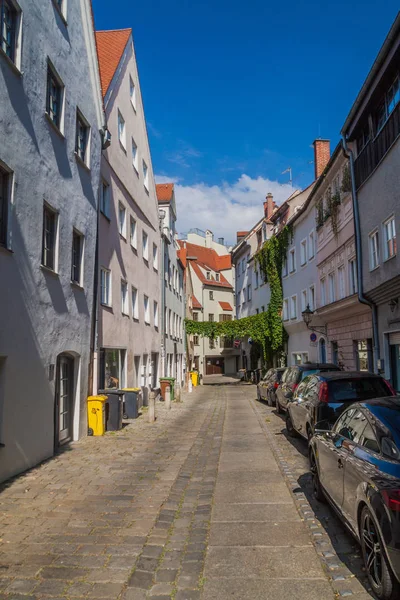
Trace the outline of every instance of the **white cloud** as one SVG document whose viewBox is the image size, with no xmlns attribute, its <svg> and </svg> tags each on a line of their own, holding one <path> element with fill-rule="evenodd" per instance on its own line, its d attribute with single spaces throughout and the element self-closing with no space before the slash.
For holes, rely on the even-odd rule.
<svg viewBox="0 0 400 600">
<path fill-rule="evenodd" d="M 185 185 L 175 178 L 156 177 L 158 183 L 175 182 L 175 191 L 178 221 L 177 228 L 180 233 L 188 232 L 190 228 L 208 229 L 212 230 L 215 238 L 224 237 L 227 242 L 232 243 L 236 242 L 236 231 L 250 229 L 263 216 L 263 203 L 268 192 L 272 193 L 275 201 L 278 205 L 288 198 L 294 190 L 289 184 L 280 184 L 279 182 L 260 177 L 254 179 L 244 174 L 233 184 L 224 183 L 212 186 L 202 183 L 191 185 Z"/>
</svg>

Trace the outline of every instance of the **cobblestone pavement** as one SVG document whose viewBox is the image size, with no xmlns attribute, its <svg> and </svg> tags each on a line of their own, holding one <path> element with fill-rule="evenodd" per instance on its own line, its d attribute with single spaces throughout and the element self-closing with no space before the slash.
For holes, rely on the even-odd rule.
<svg viewBox="0 0 400 600">
<path fill-rule="evenodd" d="M 100 438 L 85 438 L 54 458 L 3 486 L 0 491 L 0 600 L 58 599 L 167 600 L 256 599 L 333 600 L 334 591 L 329 581 L 329 570 L 323 562 L 323 551 L 303 522 L 304 516 L 296 507 L 298 492 L 292 494 L 288 468 L 294 469 L 307 496 L 307 468 L 303 456 L 280 433 L 283 423 L 268 407 L 254 402 L 255 386 L 238 385 L 202 386 L 167 411 L 162 403 L 157 403 L 157 422 L 150 425 L 143 416 L 120 431 Z M 350 543 L 337 521 L 329 533 L 342 543 L 344 562 L 350 557 Z M 358 589 L 356 600 L 365 600 Z M 290 467 L 282 468 L 283 457 Z M 333 515 L 325 516 L 334 524 Z"/>
</svg>

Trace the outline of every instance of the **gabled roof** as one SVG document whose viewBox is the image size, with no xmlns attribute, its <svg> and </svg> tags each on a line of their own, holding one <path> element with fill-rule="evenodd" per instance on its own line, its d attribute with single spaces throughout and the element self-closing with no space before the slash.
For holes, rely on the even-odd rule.
<svg viewBox="0 0 400 600">
<path fill-rule="evenodd" d="M 220 281 L 216 281 L 213 276 L 209 279 L 205 276 L 201 268 L 207 269 L 208 267 L 202 263 L 200 263 L 197 261 L 190 261 L 190 265 L 195 273 L 199 279 L 203 284 L 203 285 L 207 285 L 213 287 L 219 287 L 232 289 L 232 286 L 226 279 L 221 273 L 220 275 Z"/>
<path fill-rule="evenodd" d="M 170 202 L 172 199 L 173 194 L 174 190 L 174 184 L 172 183 L 164 183 L 160 184 L 156 184 L 156 190 L 158 202 Z"/>
<path fill-rule="evenodd" d="M 186 255 L 192 259 L 196 259 L 200 263 L 207 265 L 210 269 L 218 272 L 231 269 L 232 264 L 231 262 L 231 254 L 222 255 L 218 255 L 215 250 L 180 240 L 179 241 L 180 247 L 182 248 L 186 247 Z"/>
<path fill-rule="evenodd" d="M 202 307 L 202 306 L 199 301 L 198 301 L 194 295 L 192 295 L 192 307 L 195 309 L 201 309 Z"/>
<path fill-rule="evenodd" d="M 123 54 L 128 41 L 132 33 L 132 28 L 119 30 L 101 31 L 96 31 L 96 41 L 102 91 L 103 99 L 106 94 Z"/>
<path fill-rule="evenodd" d="M 233 311 L 233 309 L 229 302 L 221 301 L 219 301 L 219 303 L 221 307 L 224 311 Z"/>
</svg>

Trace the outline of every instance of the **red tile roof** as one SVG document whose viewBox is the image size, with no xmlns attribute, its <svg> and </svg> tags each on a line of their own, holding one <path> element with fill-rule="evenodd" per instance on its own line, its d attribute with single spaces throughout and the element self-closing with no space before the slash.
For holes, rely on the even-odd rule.
<svg viewBox="0 0 400 600">
<path fill-rule="evenodd" d="M 243 237 L 247 236 L 249 232 L 247 231 L 238 231 L 237 234 L 238 237 Z"/>
<path fill-rule="evenodd" d="M 219 301 L 219 303 L 221 307 L 224 311 L 233 311 L 233 309 L 229 302 Z"/>
<path fill-rule="evenodd" d="M 218 255 L 216 251 L 212 249 L 179 240 L 180 247 L 183 248 L 186 243 L 186 248 L 187 256 L 191 258 L 196 258 L 198 262 L 207 265 L 211 269 L 218 272 L 231 269 L 231 254 L 221 255 L 223 256 Z"/>
<path fill-rule="evenodd" d="M 201 309 L 202 307 L 202 306 L 193 294 L 192 296 L 192 307 L 196 309 Z"/>
<path fill-rule="evenodd" d="M 128 41 L 132 33 L 132 28 L 119 30 L 101 31 L 96 31 L 96 42 L 100 73 L 101 85 L 103 97 L 105 96 L 123 54 Z"/>
<path fill-rule="evenodd" d="M 161 184 L 156 184 L 156 188 L 157 198 L 159 202 L 169 202 L 171 201 L 174 189 L 174 184 L 172 183 L 165 183 Z"/>
<path fill-rule="evenodd" d="M 221 287 L 228 288 L 232 289 L 232 286 L 226 279 L 221 273 L 220 275 L 220 282 L 216 281 L 212 275 L 212 279 L 207 279 L 200 267 L 207 269 L 207 265 L 200 263 L 197 261 L 190 261 L 190 265 L 200 280 L 204 285 L 208 285 L 214 287 Z"/>
</svg>

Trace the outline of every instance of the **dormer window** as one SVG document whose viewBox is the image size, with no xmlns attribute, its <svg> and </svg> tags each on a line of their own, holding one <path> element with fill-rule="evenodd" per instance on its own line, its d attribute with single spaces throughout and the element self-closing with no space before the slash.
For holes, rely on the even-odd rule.
<svg viewBox="0 0 400 600">
<path fill-rule="evenodd" d="M 211 278 L 211 273 L 212 272 L 208 271 L 207 270 L 206 275 L 207 280 L 210 280 Z"/>
<path fill-rule="evenodd" d="M 216 277 L 216 281 L 219 282 L 220 280 L 220 276 L 218 272 L 215 277 Z"/>
</svg>

